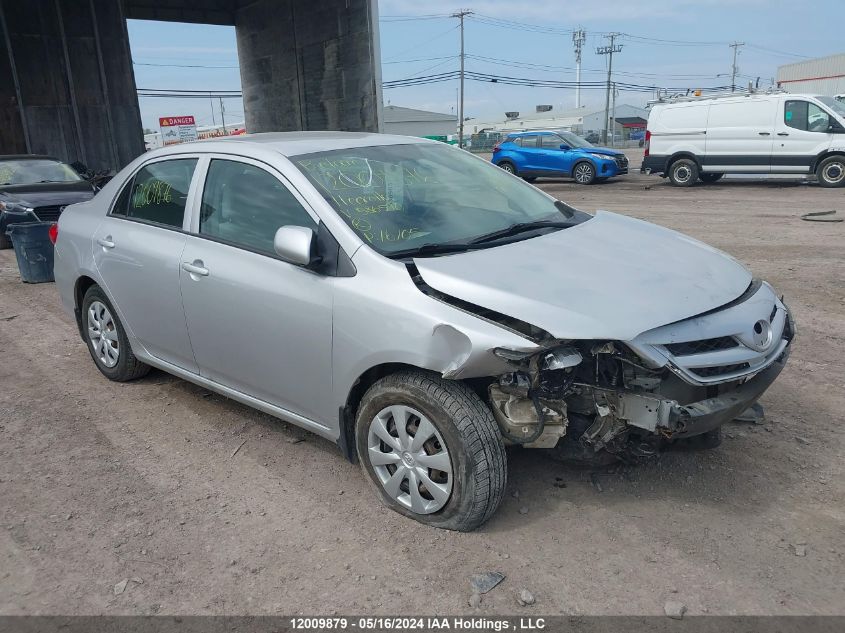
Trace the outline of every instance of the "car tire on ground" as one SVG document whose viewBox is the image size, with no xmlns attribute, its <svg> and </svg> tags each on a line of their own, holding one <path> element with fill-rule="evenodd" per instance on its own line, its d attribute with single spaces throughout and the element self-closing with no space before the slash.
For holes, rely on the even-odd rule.
<svg viewBox="0 0 845 633">
<path fill-rule="evenodd" d="M 699 178 L 702 182 L 707 183 L 713 183 L 721 179 L 725 175 L 722 173 L 715 173 L 709 172 L 705 173 L 699 173 Z"/>
<path fill-rule="evenodd" d="M 497 164 L 501 169 L 507 172 L 515 175 L 518 173 L 515 165 L 509 161 L 503 161 Z"/>
<path fill-rule="evenodd" d="M 819 164 L 816 170 L 816 174 L 819 184 L 824 187 L 840 187 L 845 186 L 845 156 L 841 155 L 835 155 L 822 160 Z"/>
<path fill-rule="evenodd" d="M 489 408 L 476 393 L 460 382 L 444 379 L 431 372 L 407 370 L 383 378 L 370 387 L 363 397 L 357 412 L 355 426 L 357 451 L 364 471 L 386 505 L 397 512 L 431 526 L 460 531 L 472 531 L 490 518 L 503 498 L 507 479 L 506 453 L 501 434 Z"/>
<path fill-rule="evenodd" d="M 89 351 L 98 369 L 110 380 L 122 382 L 139 378 L 149 373 L 150 367 L 136 358 L 132 351 L 123 327 L 115 310 L 100 286 L 94 285 L 87 290 L 83 299 L 81 310 L 82 327 Z"/>
<path fill-rule="evenodd" d="M 524 176 L 522 177 L 524 181 L 531 183 L 535 182 L 537 179 L 537 177 L 535 176 Z"/>
<path fill-rule="evenodd" d="M 681 158 L 674 161 L 670 166 L 668 172 L 668 177 L 670 181 L 674 186 L 687 187 L 694 185 L 698 181 L 699 175 L 699 170 L 698 165 L 694 160 L 687 158 Z"/>
<path fill-rule="evenodd" d="M 592 184 L 596 179 L 596 168 L 588 161 L 582 161 L 575 164 L 572 172 L 575 182 L 582 185 L 587 185 Z"/>
</svg>

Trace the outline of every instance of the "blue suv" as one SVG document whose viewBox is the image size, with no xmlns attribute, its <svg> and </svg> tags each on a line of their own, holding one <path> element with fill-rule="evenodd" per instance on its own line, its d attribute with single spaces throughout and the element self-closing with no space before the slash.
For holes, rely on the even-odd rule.
<svg viewBox="0 0 845 633">
<path fill-rule="evenodd" d="M 572 133 L 563 131 L 536 131 L 509 134 L 504 140 L 493 148 L 492 162 L 506 171 L 522 177 L 529 182 L 540 176 L 571 176 L 577 183 L 586 185 L 605 180 L 611 177 L 628 173 L 628 160 L 622 151 L 607 148 L 595 147 L 584 139 Z"/>
</svg>

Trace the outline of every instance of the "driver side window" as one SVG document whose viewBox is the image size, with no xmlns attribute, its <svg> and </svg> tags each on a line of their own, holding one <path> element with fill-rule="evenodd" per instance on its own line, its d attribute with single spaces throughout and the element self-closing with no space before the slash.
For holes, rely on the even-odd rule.
<svg viewBox="0 0 845 633">
<path fill-rule="evenodd" d="M 260 168 L 246 163 L 214 159 L 210 164 L 203 193 L 199 233 L 234 245 L 265 254 L 274 255 L 273 241 L 276 231 L 281 227 L 287 225 L 303 226 L 316 231 L 317 226 L 308 213 L 282 182 L 270 173 Z"/>
<path fill-rule="evenodd" d="M 830 123 L 830 118 L 828 114 L 816 105 L 807 101 L 797 100 L 785 101 L 784 116 L 784 123 L 788 126 L 800 130 L 814 132 L 827 133 Z"/>
</svg>

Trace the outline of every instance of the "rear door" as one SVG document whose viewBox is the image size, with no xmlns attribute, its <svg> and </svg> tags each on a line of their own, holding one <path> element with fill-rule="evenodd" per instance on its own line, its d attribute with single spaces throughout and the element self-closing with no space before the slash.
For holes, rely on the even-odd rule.
<svg viewBox="0 0 845 633">
<path fill-rule="evenodd" d="M 802 98 L 790 98 L 784 95 L 778 112 L 773 157 L 773 171 L 783 173 L 808 173 L 815 159 L 819 154 L 828 149 L 834 137 L 828 130 L 831 120 L 830 115 L 817 104 Z"/>
<path fill-rule="evenodd" d="M 152 356 L 196 374 L 197 368 L 189 342 L 179 283 L 181 258 L 186 242 L 184 228 L 186 207 L 196 187 L 194 177 L 198 161 L 196 155 L 175 158 L 160 159 L 146 164 L 127 182 L 107 215 L 95 232 L 93 245 L 94 259 L 107 293 L 113 301 L 124 325 Z"/>
<path fill-rule="evenodd" d="M 202 376 L 233 389 L 315 421 L 321 420 L 319 410 L 331 388 L 332 297 L 333 279 L 280 260 L 272 248 L 275 231 L 283 225 L 305 226 L 317 231 L 318 219 L 284 178 L 267 165 L 246 158 L 223 156 L 211 157 L 201 194 L 197 193 L 190 233 L 182 258 L 181 289 L 192 347 Z"/>
<path fill-rule="evenodd" d="M 520 143 L 520 148 L 519 153 L 522 158 L 523 164 L 519 166 L 520 172 L 530 172 L 534 173 L 541 170 L 540 166 L 542 162 L 541 155 L 541 150 L 538 146 L 538 135 L 531 134 L 519 137 Z"/>
<path fill-rule="evenodd" d="M 725 172 L 768 173 L 771 169 L 771 161 L 777 105 L 777 97 L 740 97 L 736 98 L 714 100 L 710 106 L 706 134 L 706 154 L 701 164 L 704 172 Z"/>
</svg>

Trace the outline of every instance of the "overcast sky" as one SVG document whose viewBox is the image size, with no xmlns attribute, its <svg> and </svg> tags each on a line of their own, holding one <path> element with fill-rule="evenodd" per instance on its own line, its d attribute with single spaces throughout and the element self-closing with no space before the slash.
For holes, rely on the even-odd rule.
<svg viewBox="0 0 845 633">
<path fill-rule="evenodd" d="M 379 3 L 382 70 L 384 81 L 446 72 L 458 69 L 459 34 L 455 18 L 437 17 L 463 8 L 476 12 L 466 23 L 467 70 L 513 77 L 575 81 L 571 30 L 581 26 L 588 34 L 582 57 L 582 81 L 602 81 L 606 76 L 606 56 L 597 56 L 594 48 L 607 43 L 603 33 L 622 32 L 622 51 L 614 56 L 614 79 L 632 84 L 681 88 L 729 85 L 732 57 L 730 42 L 741 41 L 738 85 L 760 77 L 761 85 L 769 85 L 779 65 L 845 51 L 845 0 L 671 0 L 603 0 L 599 1 L 539 0 L 478 0 L 460 3 L 452 0 L 383 0 Z M 129 30 L 138 88 L 222 90 L 240 89 L 234 28 L 130 20 Z M 553 104 L 556 109 L 574 107 L 574 90 L 526 87 L 467 81 L 465 115 L 481 119 L 500 118 L 507 109 L 530 113 L 536 104 Z M 383 99 L 391 104 L 453 113 L 456 102 L 457 80 L 443 83 L 385 90 Z M 144 127 L 158 128 L 158 116 L 195 115 L 200 125 L 220 121 L 220 103 L 203 100 L 140 99 Z M 225 100 L 227 122 L 243 121 L 243 106 L 240 100 Z M 621 92 L 616 102 L 642 105 L 649 97 L 647 93 Z M 585 90 L 581 101 L 589 106 L 603 106 L 603 90 Z"/>
</svg>

